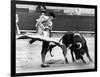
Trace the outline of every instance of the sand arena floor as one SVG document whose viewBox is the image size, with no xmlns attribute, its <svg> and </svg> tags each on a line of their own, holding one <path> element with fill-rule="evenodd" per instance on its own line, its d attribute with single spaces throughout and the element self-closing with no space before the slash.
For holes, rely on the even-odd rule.
<svg viewBox="0 0 100 77">
<path fill-rule="evenodd" d="M 59 47 L 55 47 L 52 52 L 52 53 L 54 56 L 55 57 L 51 57 L 49 52 L 47 53 L 46 58 L 46 64 L 47 62 L 50 66 L 51 67 L 43 68 L 40 66 L 41 62 L 41 50 L 42 42 L 38 41 L 34 42 L 36 43 L 30 44 L 29 45 L 29 40 L 31 39 L 16 39 L 16 72 L 18 73 L 33 72 L 49 71 L 54 71 L 69 70 L 85 69 L 95 68 L 94 67 L 94 62 L 95 46 L 94 48 L 95 44 L 95 41 L 93 36 L 89 37 L 88 36 L 84 36 L 87 41 L 87 43 L 89 50 L 90 57 L 92 58 L 93 62 L 89 62 L 89 61 L 86 55 L 84 55 L 84 57 L 87 63 L 85 64 L 83 64 L 81 60 L 77 60 L 77 61 L 73 63 L 72 60 L 71 54 L 70 53 L 70 49 L 68 52 L 66 56 L 67 56 L 69 63 L 70 64 L 65 64 L 64 58 L 62 52 L 62 51 Z M 61 35 L 57 36 L 59 35 L 55 35 L 52 37 L 58 39 L 62 36 Z"/>
</svg>

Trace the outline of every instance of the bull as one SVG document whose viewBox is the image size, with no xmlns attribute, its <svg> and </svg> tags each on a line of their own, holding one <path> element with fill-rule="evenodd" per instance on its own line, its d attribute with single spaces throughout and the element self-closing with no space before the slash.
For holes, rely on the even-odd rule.
<svg viewBox="0 0 100 77">
<path fill-rule="evenodd" d="M 90 57 L 88 49 L 86 40 L 84 40 L 86 39 L 82 36 L 83 35 L 78 32 L 73 33 L 75 32 L 67 32 L 67 34 L 66 32 L 62 38 L 61 38 L 59 42 L 61 42 L 65 45 L 67 49 L 70 49 L 72 58 L 72 61 L 75 62 L 74 53 L 77 61 L 78 60 L 80 59 L 84 62 L 82 63 L 86 63 L 86 62 L 83 57 L 84 54 L 86 53 L 87 56 L 90 61 L 92 61 L 91 57 Z M 49 45 L 49 49 L 47 49 L 51 51 L 49 52 L 51 52 L 53 48 L 57 46 L 58 45 Z"/>
</svg>

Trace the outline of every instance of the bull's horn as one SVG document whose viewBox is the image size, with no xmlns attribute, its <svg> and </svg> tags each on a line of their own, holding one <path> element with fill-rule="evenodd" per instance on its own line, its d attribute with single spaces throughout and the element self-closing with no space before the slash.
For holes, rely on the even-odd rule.
<svg viewBox="0 0 100 77">
<path fill-rule="evenodd" d="M 80 42 L 78 42 L 77 45 L 79 45 L 79 48 L 76 49 L 80 49 L 82 47 L 82 43 Z"/>
</svg>

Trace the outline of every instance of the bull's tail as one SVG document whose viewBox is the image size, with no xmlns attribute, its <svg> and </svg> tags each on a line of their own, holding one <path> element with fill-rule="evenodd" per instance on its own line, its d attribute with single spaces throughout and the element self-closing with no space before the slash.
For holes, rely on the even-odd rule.
<svg viewBox="0 0 100 77">
<path fill-rule="evenodd" d="M 60 41 L 61 43 L 62 37 L 59 41 L 59 43 L 55 42 L 54 41 L 55 45 L 51 45 L 53 44 L 49 45 L 48 50 L 49 51 L 50 51 L 51 58 L 52 57 L 53 57 L 52 53 L 52 49 L 57 46 L 60 46 Z"/>
<path fill-rule="evenodd" d="M 52 53 L 51 53 L 53 48 L 57 45 L 51 45 L 48 47 L 48 51 L 50 51 L 51 58 L 52 57 L 53 57 Z"/>
</svg>

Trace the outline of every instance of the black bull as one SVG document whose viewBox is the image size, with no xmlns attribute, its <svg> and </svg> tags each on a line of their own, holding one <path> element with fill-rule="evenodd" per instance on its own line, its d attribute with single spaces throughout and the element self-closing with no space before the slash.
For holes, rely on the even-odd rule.
<svg viewBox="0 0 100 77">
<path fill-rule="evenodd" d="M 84 54 L 86 53 L 87 56 L 90 61 L 92 61 L 92 59 L 90 57 L 88 49 L 86 40 L 85 39 L 81 34 L 77 32 L 78 33 L 68 32 L 65 34 L 64 35 L 60 40 L 61 42 L 62 40 L 62 43 L 67 47 L 65 48 L 70 49 L 72 57 L 73 63 L 75 60 L 73 53 L 74 55 L 75 53 L 76 60 L 80 59 L 85 63 L 86 63 L 83 57 Z M 51 53 L 52 49 L 53 48 L 58 45 L 49 45 L 49 49 Z M 81 48 L 80 46 L 81 43 Z"/>
<path fill-rule="evenodd" d="M 86 63 L 82 55 L 83 55 L 85 52 L 90 61 L 92 61 L 92 60 L 89 55 L 88 48 L 86 42 L 86 41 L 82 35 L 80 33 L 80 37 L 79 35 L 74 35 L 76 34 L 72 32 L 68 32 L 65 34 L 64 35 L 60 40 L 59 43 L 58 43 L 54 41 L 49 41 L 38 38 L 33 38 L 25 36 L 21 37 L 22 38 L 30 38 L 32 39 L 28 42 L 31 44 L 37 40 L 42 41 L 43 41 L 41 53 L 42 62 L 41 66 L 44 67 L 48 66 L 49 65 L 45 64 L 45 59 L 46 53 L 50 50 L 51 53 L 52 49 L 53 48 L 57 46 L 61 47 L 62 49 L 66 64 L 67 63 L 68 63 L 67 57 L 66 56 L 67 52 L 67 48 L 69 48 L 71 52 L 73 62 L 74 60 L 75 62 L 75 59 L 73 55 L 74 53 L 76 57 L 76 59 L 80 59 L 85 63 Z M 76 43 L 81 43 L 82 47 L 80 48 L 79 49 L 79 45 Z M 52 42 L 56 45 L 50 45 L 50 42 Z M 60 43 L 62 40 L 62 44 Z"/>
</svg>

